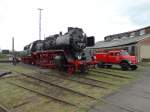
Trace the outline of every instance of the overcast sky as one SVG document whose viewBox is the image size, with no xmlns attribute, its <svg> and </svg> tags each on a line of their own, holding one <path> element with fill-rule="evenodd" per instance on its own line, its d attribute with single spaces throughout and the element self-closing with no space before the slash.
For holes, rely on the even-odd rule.
<svg viewBox="0 0 150 112">
<path fill-rule="evenodd" d="M 39 38 L 38 33 L 39 12 L 36 8 L 43 8 L 42 15 L 42 39 L 46 36 L 58 33 L 61 31 L 66 32 L 68 26 L 77 27 L 81 27 L 88 36 L 95 36 L 97 41 L 103 40 L 105 36 L 116 33 L 119 33 L 136 29 L 144 27 L 150 25 L 150 0 L 0 0 L 0 49 L 11 49 L 11 40 L 13 36 L 15 39 L 15 50 L 22 50 L 25 45 Z"/>
</svg>

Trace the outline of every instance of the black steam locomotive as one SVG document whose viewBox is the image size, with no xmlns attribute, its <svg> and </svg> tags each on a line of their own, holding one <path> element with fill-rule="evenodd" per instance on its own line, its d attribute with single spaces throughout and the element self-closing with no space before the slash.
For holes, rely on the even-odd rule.
<svg viewBox="0 0 150 112">
<path fill-rule="evenodd" d="M 22 58 L 22 62 L 30 64 L 33 64 L 47 67 L 52 68 L 65 68 L 69 73 L 73 73 L 74 71 L 79 70 L 83 72 L 91 65 L 94 64 L 94 60 L 87 60 L 86 56 L 84 50 L 86 47 L 93 46 L 95 42 L 94 41 L 94 36 L 88 37 L 86 35 L 81 28 L 75 28 L 69 27 L 67 33 L 63 34 L 61 32 L 58 34 L 53 35 L 48 37 L 43 40 L 38 40 L 24 47 L 24 50 L 25 54 Z"/>
</svg>

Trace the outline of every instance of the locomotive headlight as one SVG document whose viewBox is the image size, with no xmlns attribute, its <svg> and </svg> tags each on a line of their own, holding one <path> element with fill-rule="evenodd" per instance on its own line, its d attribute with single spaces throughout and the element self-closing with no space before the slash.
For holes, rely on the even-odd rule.
<svg viewBox="0 0 150 112">
<path fill-rule="evenodd" d="M 78 56 L 78 59 L 81 60 L 81 56 Z"/>
</svg>

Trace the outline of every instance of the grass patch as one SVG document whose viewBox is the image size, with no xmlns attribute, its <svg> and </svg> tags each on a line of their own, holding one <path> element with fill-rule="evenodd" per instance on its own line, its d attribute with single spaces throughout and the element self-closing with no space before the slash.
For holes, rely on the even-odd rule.
<svg viewBox="0 0 150 112">
<path fill-rule="evenodd" d="M 4 54 L 0 53 L 0 60 L 8 60 L 9 58 L 7 54 Z"/>
</svg>

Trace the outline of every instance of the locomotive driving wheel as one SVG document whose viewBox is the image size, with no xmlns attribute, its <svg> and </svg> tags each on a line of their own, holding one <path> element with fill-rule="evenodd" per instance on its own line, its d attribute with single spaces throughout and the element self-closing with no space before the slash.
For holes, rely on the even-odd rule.
<svg viewBox="0 0 150 112">
<path fill-rule="evenodd" d="M 81 73 L 85 73 L 87 70 L 88 69 L 86 64 L 82 64 L 80 67 L 80 71 Z"/>
<path fill-rule="evenodd" d="M 70 65 L 69 64 L 68 69 L 67 71 L 69 75 L 72 75 L 75 71 L 75 67 Z"/>
</svg>

